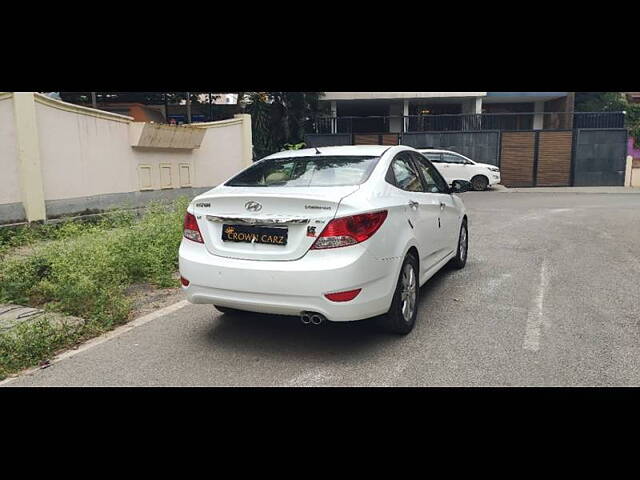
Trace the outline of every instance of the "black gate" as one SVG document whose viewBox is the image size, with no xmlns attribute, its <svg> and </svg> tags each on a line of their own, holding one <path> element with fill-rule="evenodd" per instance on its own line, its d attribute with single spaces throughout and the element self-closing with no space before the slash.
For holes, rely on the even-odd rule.
<svg viewBox="0 0 640 480">
<path fill-rule="evenodd" d="M 307 148 L 318 147 L 335 146 L 352 145 L 353 143 L 352 134 L 348 133 L 349 134 L 307 134 L 303 137 Z"/>
<path fill-rule="evenodd" d="M 623 186 L 625 170 L 627 147 L 627 129 L 576 129 L 575 134 L 573 172 L 573 186 Z"/>
<path fill-rule="evenodd" d="M 479 131 L 477 132 L 417 132 L 403 133 L 400 144 L 407 145 L 416 148 L 437 148 L 449 150 L 457 152 L 470 158 L 477 162 L 498 165 L 499 161 L 500 132 L 496 131 Z"/>
</svg>

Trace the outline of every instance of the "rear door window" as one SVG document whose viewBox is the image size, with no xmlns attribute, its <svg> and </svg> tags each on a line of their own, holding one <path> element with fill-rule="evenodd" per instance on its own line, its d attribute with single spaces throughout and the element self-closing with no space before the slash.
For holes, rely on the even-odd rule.
<svg viewBox="0 0 640 480">
<path fill-rule="evenodd" d="M 425 184 L 425 191 L 429 193 L 448 193 L 448 188 L 447 183 L 443 178 L 435 167 L 425 158 L 419 154 L 415 154 L 414 158 L 421 171 Z"/>
<path fill-rule="evenodd" d="M 423 186 L 418 173 L 411 160 L 408 154 L 404 153 L 400 153 L 392 162 L 391 166 L 395 179 L 395 185 L 402 190 L 416 192 L 423 192 Z"/>
<path fill-rule="evenodd" d="M 466 162 L 464 158 L 460 156 L 448 153 L 444 153 L 443 156 L 444 162 L 448 163 L 459 164 L 465 164 Z"/>
</svg>

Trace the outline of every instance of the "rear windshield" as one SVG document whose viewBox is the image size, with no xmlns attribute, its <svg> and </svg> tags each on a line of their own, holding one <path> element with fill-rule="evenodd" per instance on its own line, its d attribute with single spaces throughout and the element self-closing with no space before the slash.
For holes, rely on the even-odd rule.
<svg viewBox="0 0 640 480">
<path fill-rule="evenodd" d="M 270 159 L 262 160 L 230 180 L 224 185 L 231 186 L 276 186 L 299 187 L 336 186 L 358 185 L 363 183 L 367 180 L 380 157 L 364 156 L 323 156 L 319 158 L 311 157 L 299 157 Z"/>
</svg>

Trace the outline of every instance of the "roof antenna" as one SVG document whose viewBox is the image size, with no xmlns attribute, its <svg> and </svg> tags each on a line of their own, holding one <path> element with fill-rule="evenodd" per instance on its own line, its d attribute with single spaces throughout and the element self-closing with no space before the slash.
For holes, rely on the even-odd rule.
<svg viewBox="0 0 640 480">
<path fill-rule="evenodd" d="M 314 147 L 316 151 L 316 155 L 321 154 L 321 151 L 317 148 L 319 147 L 314 146 Z"/>
</svg>

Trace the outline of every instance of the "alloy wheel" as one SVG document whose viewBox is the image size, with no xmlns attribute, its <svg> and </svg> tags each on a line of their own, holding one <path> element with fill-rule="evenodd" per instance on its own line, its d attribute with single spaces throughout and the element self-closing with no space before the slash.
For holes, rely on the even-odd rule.
<svg viewBox="0 0 640 480">
<path fill-rule="evenodd" d="M 412 264 L 409 263 L 404 266 L 401 282 L 401 310 L 403 317 L 406 322 L 411 322 L 415 310 L 417 294 L 417 284 L 415 272 Z"/>
<path fill-rule="evenodd" d="M 468 247 L 468 243 L 467 230 L 466 225 L 463 225 L 462 229 L 461 230 L 459 243 L 460 259 L 463 263 L 466 259 L 466 258 Z"/>
</svg>

